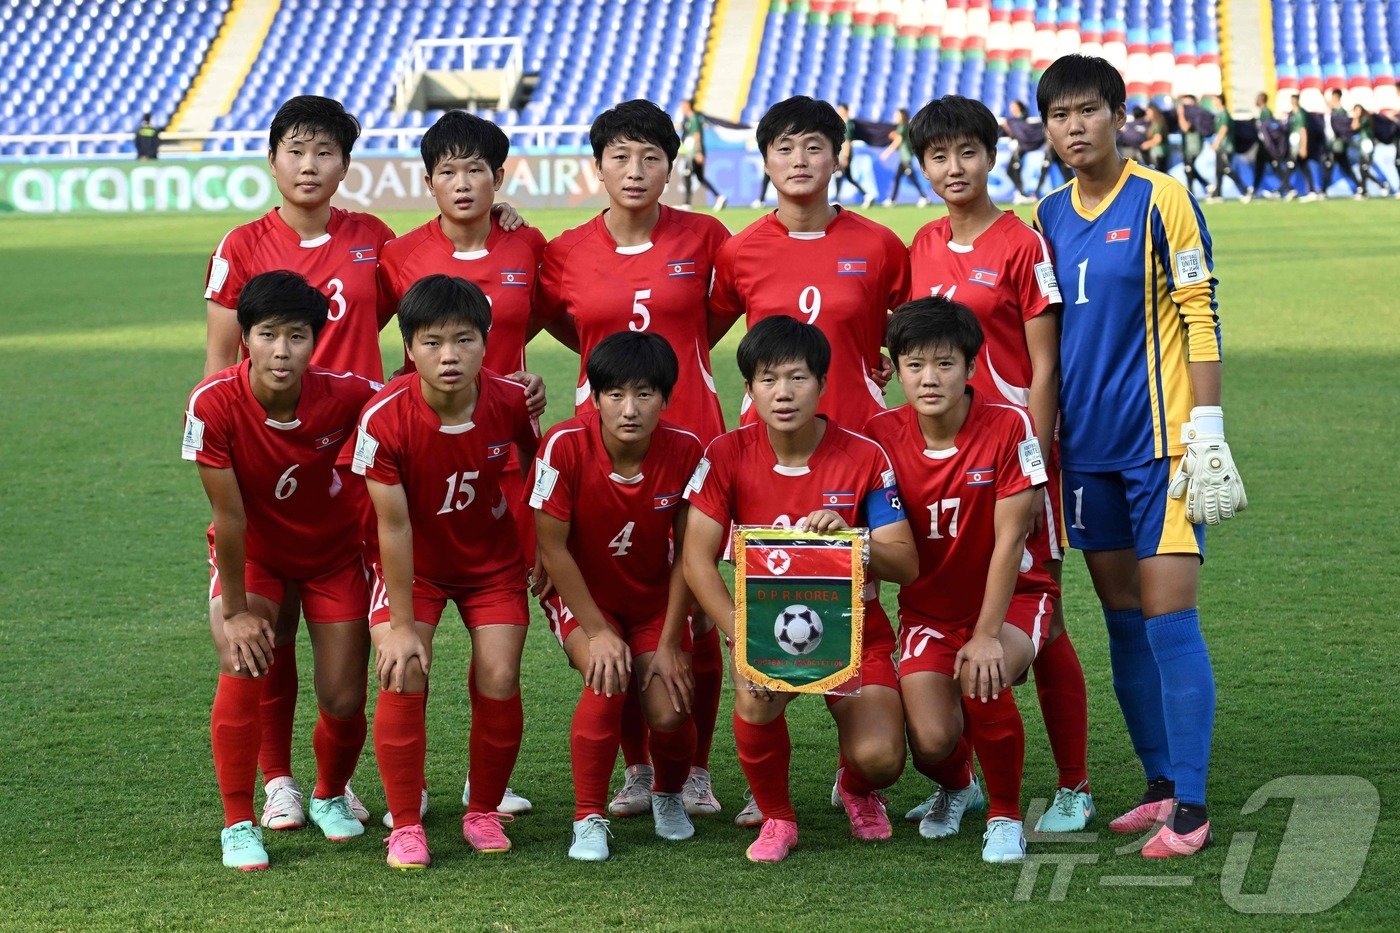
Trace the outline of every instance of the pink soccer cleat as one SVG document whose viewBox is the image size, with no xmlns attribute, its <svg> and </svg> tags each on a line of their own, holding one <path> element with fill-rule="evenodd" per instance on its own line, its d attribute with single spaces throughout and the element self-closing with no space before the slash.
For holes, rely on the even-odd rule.
<svg viewBox="0 0 1400 933">
<path fill-rule="evenodd" d="M 1191 832 L 1183 835 L 1175 832 L 1164 824 L 1142 849 L 1142 856 L 1149 858 L 1165 858 L 1191 856 L 1211 845 L 1210 824 L 1207 822 Z"/>
<path fill-rule="evenodd" d="M 425 834 L 421 824 L 413 824 L 392 832 L 386 841 L 388 850 L 387 863 L 392 868 L 407 870 L 425 869 L 431 862 Z"/>
<path fill-rule="evenodd" d="M 769 818 L 764 821 L 758 837 L 748 848 L 746 854 L 748 859 L 755 862 L 772 863 L 783 861 L 796 846 L 798 841 L 798 828 L 794 821 Z"/>
<path fill-rule="evenodd" d="M 511 844 L 502 827 L 502 818 L 511 819 L 510 815 L 493 812 L 467 812 L 463 817 L 462 830 L 464 838 L 475 851 L 482 853 L 502 853 L 510 850 Z"/>
<path fill-rule="evenodd" d="M 1129 834 L 1144 832 L 1158 825 L 1165 823 L 1172 813 L 1173 805 L 1171 798 L 1141 804 L 1108 823 L 1111 830 L 1118 833 Z"/>
<path fill-rule="evenodd" d="M 857 839 L 863 841 L 875 841 L 889 839 L 893 833 L 881 794 L 873 791 L 868 794 L 860 795 L 849 792 L 842 786 L 839 775 L 835 785 L 841 802 L 850 820 L 852 835 Z"/>
</svg>

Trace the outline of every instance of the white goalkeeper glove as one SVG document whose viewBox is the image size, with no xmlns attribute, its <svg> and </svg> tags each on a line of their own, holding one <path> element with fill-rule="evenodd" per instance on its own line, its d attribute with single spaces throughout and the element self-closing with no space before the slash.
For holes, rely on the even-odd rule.
<svg viewBox="0 0 1400 933">
<path fill-rule="evenodd" d="M 1216 525 L 1247 508 L 1247 496 L 1223 431 L 1223 414 L 1220 406 L 1197 406 L 1192 409 L 1190 419 L 1182 425 L 1182 441 L 1188 448 L 1169 486 L 1168 493 L 1173 500 L 1185 496 L 1186 516 L 1194 524 Z"/>
</svg>

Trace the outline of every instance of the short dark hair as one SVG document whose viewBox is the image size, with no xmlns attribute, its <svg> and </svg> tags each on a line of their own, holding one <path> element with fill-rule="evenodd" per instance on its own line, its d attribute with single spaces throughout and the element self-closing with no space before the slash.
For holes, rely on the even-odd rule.
<svg viewBox="0 0 1400 933">
<path fill-rule="evenodd" d="M 1106 102 L 1110 110 L 1116 112 L 1126 102 L 1126 87 L 1122 76 L 1115 67 L 1104 58 L 1074 53 L 1057 58 L 1041 75 L 1036 91 L 1037 106 L 1043 118 L 1056 102 L 1086 93 L 1094 94 Z"/>
<path fill-rule="evenodd" d="M 427 174 L 431 175 L 439 163 L 445 160 L 478 158 L 488 163 L 494 173 L 501 169 L 511 146 L 506 135 L 495 123 L 460 110 L 447 111 L 424 133 L 419 147 Z"/>
<path fill-rule="evenodd" d="M 831 349 L 827 338 L 818 327 L 781 314 L 758 321 L 740 341 L 736 354 L 737 362 L 745 383 L 751 383 L 760 368 L 773 366 L 784 363 L 803 362 L 818 379 L 825 379 L 830 367 Z"/>
<path fill-rule="evenodd" d="M 967 138 L 980 143 L 988 153 L 995 154 L 999 130 L 998 122 L 990 110 L 979 101 L 958 95 L 948 95 L 930 102 L 920 109 L 908 126 L 909 140 L 915 159 L 921 162 L 928 149 L 937 146 L 951 146 Z"/>
<path fill-rule="evenodd" d="M 348 164 L 353 146 L 362 131 L 359 121 L 344 109 L 340 102 L 330 98 L 312 95 L 301 95 L 290 99 L 283 103 L 274 116 L 269 133 L 269 152 L 274 153 L 284 138 L 323 133 L 335 141 L 340 148 L 344 160 Z"/>
<path fill-rule="evenodd" d="M 984 333 L 975 315 L 967 306 L 942 296 L 930 296 L 907 302 L 895 310 L 887 329 L 887 346 L 897 366 L 902 356 L 921 349 L 950 347 L 961 351 L 968 362 L 974 361 L 984 342 Z"/>
<path fill-rule="evenodd" d="M 650 388 L 659 392 L 668 401 L 678 378 L 678 360 L 669 343 L 657 334 L 646 332 L 621 331 L 612 334 L 600 341 L 590 352 L 586 366 L 586 373 L 595 399 L 600 393 L 619 388 Z"/>
<path fill-rule="evenodd" d="M 485 343 L 491 325 L 492 315 L 490 302 L 478 286 L 464 279 L 443 274 L 435 274 L 423 278 L 410 287 L 398 304 L 397 314 L 400 331 L 406 345 L 411 343 L 414 335 L 424 328 L 454 322 L 463 322 L 478 329 Z"/>
<path fill-rule="evenodd" d="M 781 136 L 818 133 L 830 140 L 834 151 L 839 151 L 845 140 L 845 123 L 830 104 L 804 95 L 796 95 L 773 105 L 761 117 L 756 130 L 756 139 L 760 154 L 765 156 L 770 145 Z"/>
<path fill-rule="evenodd" d="M 309 326 L 314 337 L 318 337 L 328 320 L 329 304 L 327 297 L 296 272 L 279 270 L 261 273 L 251 278 L 241 289 L 237 304 L 236 315 L 239 326 L 245 335 L 260 323 L 303 325 Z"/>
<path fill-rule="evenodd" d="M 621 103 L 597 115 L 590 128 L 589 137 L 595 159 L 601 159 L 604 149 L 617 141 L 629 141 L 655 145 L 665 153 L 669 164 L 674 162 L 679 150 L 680 140 L 671 118 L 652 101 L 635 99 Z"/>
</svg>

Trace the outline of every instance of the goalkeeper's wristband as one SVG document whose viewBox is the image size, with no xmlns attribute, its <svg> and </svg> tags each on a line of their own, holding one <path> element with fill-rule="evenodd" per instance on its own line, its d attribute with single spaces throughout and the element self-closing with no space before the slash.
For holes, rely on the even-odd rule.
<svg viewBox="0 0 1400 933">
<path fill-rule="evenodd" d="M 1221 406 L 1195 406 L 1191 411 L 1189 420 L 1183 427 L 1183 442 L 1190 443 L 1203 436 L 1223 438 L 1224 434 L 1223 419 L 1223 411 Z"/>
</svg>

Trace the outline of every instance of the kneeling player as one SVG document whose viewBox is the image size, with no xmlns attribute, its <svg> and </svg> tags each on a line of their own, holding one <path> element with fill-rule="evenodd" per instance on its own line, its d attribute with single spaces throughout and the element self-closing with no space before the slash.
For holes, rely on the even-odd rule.
<svg viewBox="0 0 1400 933">
<path fill-rule="evenodd" d="M 916 768 L 942 788 L 920 825 L 921 836 L 937 839 L 957 833 L 963 813 L 983 798 L 971 771 L 963 718 L 986 777 L 990 802 L 982 857 L 989 862 L 1020 862 L 1026 854 L 1019 804 L 1025 733 L 1010 687 L 1021 681 L 1048 633 L 1058 586 L 1026 549 L 1036 488 L 1046 483 L 1043 458 L 1027 411 L 982 397 L 968 387 L 984 335 L 970 309 L 937 296 L 903 305 L 892 318 L 887 341 L 908 404 L 870 419 L 866 432 L 888 451 L 915 531 L 923 573 L 916 583 L 900 588 L 900 669 L 909 738 Z"/>
<path fill-rule="evenodd" d="M 456 602 L 474 647 L 468 679 L 472 710 L 470 741 L 470 798 L 463 822 L 463 836 L 479 853 L 509 850 L 498 810 L 520 747 L 523 723 L 518 674 L 528 618 L 523 560 L 500 481 L 513 442 L 528 463 L 539 443 L 526 406 L 526 387 L 481 368 L 492 309 L 479 288 L 461 279 L 432 274 L 411 286 L 398 307 L 400 329 L 417 371 L 392 380 L 366 407 L 360 420 L 353 470 L 365 476 L 378 519 L 379 550 L 370 619 L 381 689 L 375 716 L 374 744 L 394 828 L 389 838 L 388 864 L 398 868 L 424 868 L 430 861 L 420 815 L 426 741 L 425 712 L 433 633 L 448 601 Z"/>
<path fill-rule="evenodd" d="M 331 841 L 344 841 L 363 833 L 344 789 L 361 752 L 366 732 L 364 678 L 369 654 L 365 612 L 368 596 L 361 548 L 362 508 L 336 474 L 336 461 L 361 409 L 379 385 L 360 377 L 312 368 L 309 363 L 329 313 L 329 301 L 296 273 L 280 271 L 253 276 L 241 290 L 236 313 L 248 359 L 208 377 L 191 393 L 181 456 L 196 462 L 213 511 L 210 539 L 210 626 L 222 667 L 211 715 L 211 742 L 224 809 L 223 864 L 243 870 L 267 868 L 268 858 L 253 812 L 253 793 L 260 746 L 264 681 L 274 656 L 274 621 L 291 586 L 299 589 L 315 655 L 319 717 L 315 731 L 317 784 L 309 816 Z"/>
<path fill-rule="evenodd" d="M 732 636 L 734 601 L 716 567 L 730 524 L 804 528 L 819 533 L 859 526 L 870 527 L 869 569 L 872 577 L 908 584 L 918 575 L 917 552 L 895 487 L 892 466 L 879 445 L 817 414 L 831 359 L 831 347 L 819 328 L 783 315 L 759 320 L 739 344 L 738 362 L 759 421 L 713 440 L 685 492 L 694 509 L 688 519 L 684 554 L 685 576 L 703 610 Z M 861 694 L 825 698 L 838 726 L 842 765 L 837 788 L 857 839 L 888 839 L 892 830 L 877 791 L 894 783 L 904 764 L 903 711 L 892 657 L 894 634 L 878 599 L 878 583 L 865 593 Z M 731 669 L 736 687 L 734 725 L 738 756 L 764 820 L 758 839 L 747 850 L 751 861 L 782 861 L 799 840 L 789 789 L 790 741 L 784 711 L 793 694 L 774 693 L 754 687 Z M 828 505 L 837 489 L 844 505 Z"/>
<path fill-rule="evenodd" d="M 544 565 L 557 591 L 544 608 L 572 664 L 585 678 L 573 721 L 571 743 L 576 806 L 570 857 L 597 862 L 609 857 L 607 820 L 603 817 L 610 777 L 620 744 L 623 708 L 634 665 L 650 736 L 654 775 L 650 803 L 657 835 L 669 840 L 689 839 L 695 832 L 681 797 L 697 735 L 690 714 L 693 685 L 690 669 L 689 592 L 683 579 L 680 553 L 687 509 L 681 494 L 702 454 L 698 438 L 659 420 L 677 380 L 678 362 L 667 341 L 655 334 L 625 331 L 602 339 L 588 356 L 587 375 L 595 408 L 550 429 L 537 462 L 531 501 Z"/>
</svg>

